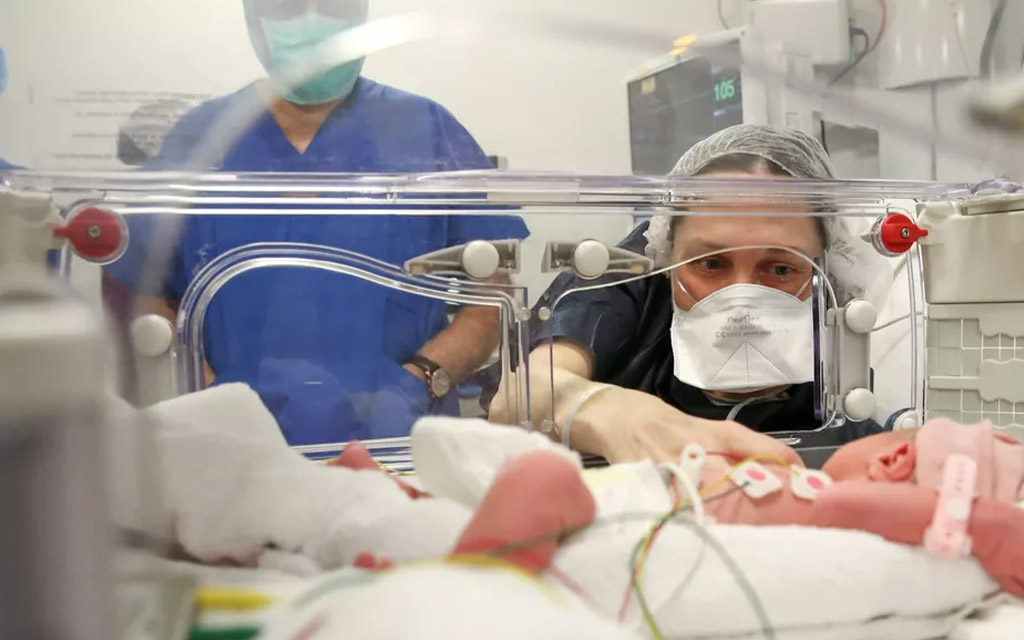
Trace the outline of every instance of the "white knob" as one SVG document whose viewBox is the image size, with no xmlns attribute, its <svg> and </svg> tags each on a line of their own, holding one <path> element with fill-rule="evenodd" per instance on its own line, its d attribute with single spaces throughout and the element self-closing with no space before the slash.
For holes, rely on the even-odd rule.
<svg viewBox="0 0 1024 640">
<path fill-rule="evenodd" d="M 863 388 L 857 388 L 850 391 L 844 399 L 843 403 L 845 415 L 851 420 L 858 422 L 866 420 L 872 417 L 876 407 L 876 401 L 874 395 L 870 390 Z"/>
<path fill-rule="evenodd" d="M 485 280 L 493 276 L 497 271 L 500 264 L 500 255 L 497 249 L 492 243 L 481 240 L 476 240 L 467 244 L 462 253 L 461 260 L 463 269 L 470 277 L 480 280 Z"/>
<path fill-rule="evenodd" d="M 595 240 L 584 240 L 575 247 L 573 254 L 573 269 L 582 278 L 590 279 L 598 277 L 606 272 L 610 263 L 610 251 L 602 242 Z"/>
<path fill-rule="evenodd" d="M 130 329 L 132 342 L 136 352 L 144 357 L 156 357 L 167 353 L 173 344 L 174 330 L 170 321 L 160 315 L 150 314 L 138 318 L 133 321 Z"/>
<path fill-rule="evenodd" d="M 900 430 L 913 429 L 918 427 L 919 423 L 917 415 L 914 411 L 906 411 L 897 417 L 893 422 L 893 430 Z"/>
<path fill-rule="evenodd" d="M 877 323 L 878 316 L 878 312 L 875 306 L 869 302 L 861 300 L 854 300 L 847 305 L 845 317 L 848 328 L 855 333 L 864 334 L 870 333 Z"/>
</svg>

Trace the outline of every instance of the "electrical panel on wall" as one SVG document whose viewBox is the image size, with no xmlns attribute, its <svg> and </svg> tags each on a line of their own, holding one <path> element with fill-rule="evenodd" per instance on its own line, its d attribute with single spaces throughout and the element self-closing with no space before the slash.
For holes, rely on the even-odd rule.
<svg viewBox="0 0 1024 640">
<path fill-rule="evenodd" d="M 814 65 L 831 65 L 845 63 L 850 58 L 849 14 L 847 0 L 763 0 L 750 5 L 750 27 L 757 30 L 765 41 L 789 43 L 800 47 Z"/>
<path fill-rule="evenodd" d="M 982 48 L 992 11 L 990 3 L 977 0 L 909 1 L 889 1 L 885 37 L 881 44 L 878 65 L 880 86 L 888 90 L 947 80 L 965 79 L 979 75 Z"/>
</svg>

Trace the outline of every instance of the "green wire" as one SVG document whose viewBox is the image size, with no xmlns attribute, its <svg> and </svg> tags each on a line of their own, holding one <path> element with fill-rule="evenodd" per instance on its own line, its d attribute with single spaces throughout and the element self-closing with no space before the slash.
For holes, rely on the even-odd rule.
<svg viewBox="0 0 1024 640">
<path fill-rule="evenodd" d="M 623 514 L 595 521 L 587 525 L 559 529 L 527 540 L 507 544 L 489 551 L 482 555 L 499 558 L 541 544 L 560 541 L 567 536 L 624 522 L 657 520 L 649 531 L 655 531 L 680 515 L 693 509 L 688 502 L 666 513 L 638 512 Z M 705 542 L 711 545 L 734 575 L 759 618 L 764 636 L 770 640 L 775 636 L 762 603 L 743 573 L 721 545 L 698 523 L 684 520 L 685 524 L 695 529 Z M 373 574 L 345 574 L 325 581 L 293 602 L 294 607 L 299 608 L 339 588 L 349 587 L 373 581 L 377 576 Z M 665 640 L 639 584 L 636 564 L 640 552 L 650 533 L 634 546 L 630 558 L 630 586 L 636 597 L 646 623 L 655 640 Z M 258 635 L 259 629 L 239 628 L 235 629 L 193 628 L 188 640 L 248 640 Z M 743 489 L 743 484 L 705 500 L 704 504 L 715 502 Z"/>
<path fill-rule="evenodd" d="M 635 545 L 629 561 L 630 571 L 630 585 L 640 607 L 642 615 L 652 636 L 657 640 L 665 640 L 650 608 L 639 582 L 639 574 L 637 570 L 637 563 L 639 554 L 647 541 L 668 522 L 685 512 L 692 510 L 692 505 L 686 503 L 664 514 L 651 528 L 649 533 Z M 711 498 L 704 500 L 704 504 L 715 502 L 743 489 L 746 484 L 736 486 Z M 706 544 L 710 535 L 699 523 L 684 520 L 682 522 L 702 532 Z M 759 607 L 760 601 L 754 593 L 753 598 L 758 601 L 754 606 L 756 610 L 763 611 L 763 607 Z M 685 582 L 689 582 L 693 574 L 692 570 Z M 766 634 L 766 638 L 774 638 L 770 636 Z M 764 616 L 762 622 L 768 619 Z"/>
<path fill-rule="evenodd" d="M 250 640 L 257 637 L 261 633 L 261 629 L 257 627 L 209 627 L 193 626 L 190 630 L 188 636 L 189 640 Z"/>
</svg>

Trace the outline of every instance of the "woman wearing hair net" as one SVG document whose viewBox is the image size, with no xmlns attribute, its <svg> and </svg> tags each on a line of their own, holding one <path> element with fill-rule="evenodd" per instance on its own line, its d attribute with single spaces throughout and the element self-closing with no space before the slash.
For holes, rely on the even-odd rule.
<svg viewBox="0 0 1024 640">
<path fill-rule="evenodd" d="M 687 443 L 698 442 L 708 450 L 742 455 L 769 454 L 797 462 L 796 453 L 763 432 L 814 429 L 822 424 L 814 417 L 814 361 L 810 281 L 815 271 L 808 259 L 823 263 L 840 305 L 852 298 L 868 295 L 876 280 L 883 287 L 892 270 L 867 243 L 850 233 L 841 218 L 764 215 L 814 209 L 806 202 L 780 201 L 715 206 L 713 198 L 688 209 L 726 211 L 740 215 L 658 216 L 634 230 L 620 246 L 654 257 L 658 267 L 680 265 L 662 275 L 565 296 L 554 306 L 550 320 L 531 326 L 531 412 L 539 429 L 545 417 L 555 415 L 551 436 L 582 452 L 601 455 L 612 462 L 649 458 L 676 462 Z M 819 142 L 798 131 L 760 125 L 736 125 L 699 142 L 680 159 L 671 176 L 833 179 L 831 162 Z M 537 306 L 550 306 L 567 290 L 594 285 L 564 273 L 543 296 Z M 510 417 L 500 392 L 491 407 L 492 420 L 507 421 Z M 735 332 L 754 313 L 754 333 Z M 750 248 L 755 246 L 785 247 L 789 250 Z"/>
</svg>

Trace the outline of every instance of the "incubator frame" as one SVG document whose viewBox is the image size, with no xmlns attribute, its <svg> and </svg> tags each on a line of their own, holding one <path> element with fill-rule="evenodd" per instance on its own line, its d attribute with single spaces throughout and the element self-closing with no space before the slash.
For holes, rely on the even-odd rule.
<svg viewBox="0 0 1024 640">
<path fill-rule="evenodd" d="M 512 215 L 525 216 L 566 214 L 638 216 L 681 215 L 680 206 L 707 195 L 727 204 L 732 197 L 749 205 L 751 198 L 777 196 L 829 202 L 829 215 L 879 218 L 896 210 L 893 200 L 933 201 L 963 186 L 921 182 L 784 180 L 701 178 L 617 178 L 553 174 L 520 174 L 492 171 L 391 176 L 347 176 L 316 174 L 246 174 L 159 172 L 90 174 L 13 171 L 4 176 L 12 188 L 53 193 L 69 216 L 86 207 L 101 207 L 121 216 L 158 214 L 172 233 L 183 215 L 411 215 Z M 210 264 L 183 301 L 176 329 L 175 374 L 180 390 L 196 390 L 201 356 L 194 345 L 201 344 L 202 321 L 196 319 L 228 277 L 251 269 L 283 265 L 296 258 L 305 267 L 357 276 L 388 287 L 449 301 L 482 303 L 503 308 L 501 353 L 505 374 L 512 378 L 519 425 L 529 417 L 528 358 L 528 299 L 513 300 L 501 287 L 463 280 L 455 288 L 451 279 L 425 274 L 412 275 L 404 268 L 340 249 L 283 243 L 262 243 L 223 254 L 214 263 L 231 273 L 217 275 Z M 541 270 L 577 269 L 567 248 L 579 246 L 584 238 L 572 241 L 550 238 Z M 649 269 L 640 256 L 623 255 L 612 248 L 606 270 Z M 71 268 L 70 249 L 63 247 L 62 264 L 65 275 Z M 825 324 L 844 330 L 828 313 L 841 310 L 825 310 Z M 293 194 L 316 195 L 317 199 L 289 197 Z"/>
</svg>

